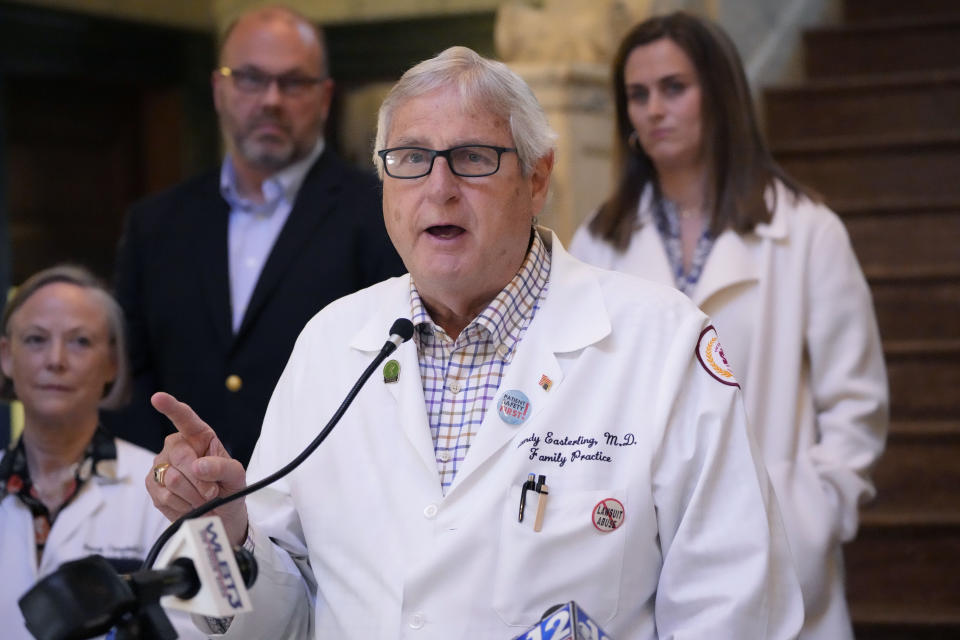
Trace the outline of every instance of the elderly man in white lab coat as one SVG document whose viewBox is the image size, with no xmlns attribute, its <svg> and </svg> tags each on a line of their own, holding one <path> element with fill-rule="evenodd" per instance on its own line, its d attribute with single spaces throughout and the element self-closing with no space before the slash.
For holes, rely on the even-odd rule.
<svg viewBox="0 0 960 640">
<path fill-rule="evenodd" d="M 312 440 L 381 345 L 394 318 L 411 318 L 416 330 L 377 377 L 366 385 L 325 444 L 289 476 L 244 501 L 220 509 L 232 542 L 252 547 L 261 567 L 251 614 L 201 624 L 236 638 L 513 638 L 554 604 L 575 599 L 610 635 L 621 640 L 664 638 L 791 638 L 802 624 L 802 602 L 772 491 L 746 426 L 739 387 L 708 319 L 683 296 L 667 288 L 587 266 L 570 257 L 550 231 L 535 224 L 547 195 L 554 156 L 553 133 L 528 86 L 503 65 L 456 46 L 409 70 L 392 90 L 380 110 L 375 158 L 383 181 L 386 228 L 411 275 L 384 282 L 333 303 L 307 324 L 274 393 L 248 473 L 225 453 L 212 429 L 169 395 L 157 394 L 153 402 L 178 428 L 154 463 L 167 466 L 162 487 L 152 475 L 145 481 L 157 507 L 172 519 L 211 496 L 228 494 L 284 465 Z"/>
</svg>

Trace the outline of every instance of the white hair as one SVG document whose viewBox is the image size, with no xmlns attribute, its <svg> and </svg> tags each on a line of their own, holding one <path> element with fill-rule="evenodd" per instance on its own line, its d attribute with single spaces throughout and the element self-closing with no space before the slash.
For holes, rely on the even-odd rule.
<svg viewBox="0 0 960 640">
<path fill-rule="evenodd" d="M 7 336 L 11 317 L 32 295 L 45 286 L 56 283 L 65 283 L 88 290 L 105 312 L 107 318 L 109 334 L 109 347 L 116 361 L 117 371 L 115 380 L 108 385 L 100 404 L 100 408 L 117 409 L 126 404 L 131 394 L 131 368 L 126 346 L 126 334 L 123 311 L 117 302 L 103 283 L 85 268 L 75 265 L 61 264 L 36 273 L 19 286 L 4 308 L 0 329 L 3 336 Z M 0 371 L 0 400 L 11 400 L 17 397 L 11 380 Z"/>
<path fill-rule="evenodd" d="M 538 161 L 555 150 L 556 133 L 552 129 L 541 106 L 525 81 L 503 63 L 484 58 L 467 47 L 455 46 L 447 49 L 433 58 L 424 61 L 407 70 L 390 91 L 381 106 L 378 115 L 377 132 L 373 155 L 373 160 L 379 175 L 383 180 L 383 166 L 376 152 L 384 149 L 395 109 L 406 101 L 446 87 L 458 88 L 463 105 L 475 108 L 486 108 L 508 121 L 523 175 L 529 175 Z"/>
</svg>

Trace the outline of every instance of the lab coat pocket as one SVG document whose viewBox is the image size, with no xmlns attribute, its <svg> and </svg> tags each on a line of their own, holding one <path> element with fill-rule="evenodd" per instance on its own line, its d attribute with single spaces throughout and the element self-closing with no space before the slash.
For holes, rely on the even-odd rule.
<svg viewBox="0 0 960 640">
<path fill-rule="evenodd" d="M 626 534 L 622 527 L 628 507 L 626 489 L 588 489 L 550 484 L 541 531 L 534 531 L 539 495 L 528 491 L 524 520 L 518 523 L 518 506 L 521 485 L 511 485 L 503 510 L 492 606 L 504 622 L 513 626 L 528 626 L 539 620 L 546 609 L 553 605 L 575 600 L 593 618 L 602 624 L 612 619 L 616 613 L 619 599 Z M 595 522 L 594 514 L 601 502 L 613 509 L 613 516 L 619 519 L 612 530 L 601 509 Z M 624 507 L 617 513 L 617 501 Z"/>
<path fill-rule="evenodd" d="M 806 612 L 820 612 L 827 604 L 827 597 L 830 592 L 828 577 L 831 573 L 835 550 L 839 543 L 835 529 L 833 509 L 826 495 L 816 470 L 804 455 L 795 462 L 783 461 L 773 462 L 768 465 L 768 471 L 781 511 L 803 596 Z"/>
</svg>

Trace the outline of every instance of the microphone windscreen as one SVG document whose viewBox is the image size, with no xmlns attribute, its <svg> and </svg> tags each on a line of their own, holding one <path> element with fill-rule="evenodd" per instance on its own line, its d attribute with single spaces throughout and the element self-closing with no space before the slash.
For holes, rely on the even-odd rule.
<svg viewBox="0 0 960 640">
<path fill-rule="evenodd" d="M 411 320 L 404 318 L 398 318 L 392 325 L 390 329 L 390 336 L 396 335 L 402 338 L 403 343 L 407 341 L 412 337 L 414 328 Z"/>
</svg>

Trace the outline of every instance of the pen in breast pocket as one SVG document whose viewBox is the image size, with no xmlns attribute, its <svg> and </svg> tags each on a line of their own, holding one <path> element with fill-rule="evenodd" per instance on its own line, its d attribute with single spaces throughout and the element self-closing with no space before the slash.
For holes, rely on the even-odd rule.
<svg viewBox="0 0 960 640">
<path fill-rule="evenodd" d="M 539 533 L 542 529 L 546 505 L 549 493 L 549 486 L 543 481 L 537 483 L 538 499 L 537 511 L 534 526 L 534 531 Z M 540 479 L 545 479 L 542 475 Z"/>
<path fill-rule="evenodd" d="M 527 479 L 522 486 L 519 507 L 518 522 L 523 522 L 526 499 L 527 492 L 530 490 L 536 490 L 536 484 L 535 480 L 536 476 L 534 473 L 529 473 Z"/>
</svg>

